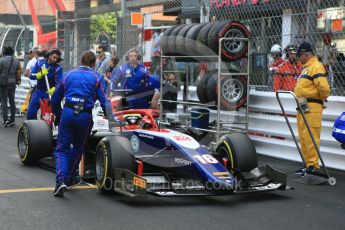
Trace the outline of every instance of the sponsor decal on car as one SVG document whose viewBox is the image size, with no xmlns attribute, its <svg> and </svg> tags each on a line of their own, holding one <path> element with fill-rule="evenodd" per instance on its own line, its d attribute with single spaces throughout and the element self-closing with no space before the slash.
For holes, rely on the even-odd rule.
<svg viewBox="0 0 345 230">
<path fill-rule="evenodd" d="M 109 130 L 109 124 L 107 119 L 99 118 L 95 118 L 94 121 L 93 130 L 101 130 L 99 129 Z"/>
<path fill-rule="evenodd" d="M 275 184 L 276 183 L 271 183 L 265 186 L 255 187 L 252 188 L 255 190 L 265 190 L 278 189 L 281 185 L 281 183 Z"/>
<path fill-rule="evenodd" d="M 180 146 L 186 148 L 192 149 L 196 149 L 200 147 L 200 144 L 195 140 L 191 137 L 185 134 L 171 130 L 168 132 L 161 132 L 144 130 L 140 130 L 140 134 L 144 134 L 151 135 L 155 137 L 160 137 L 169 139 L 173 142 L 177 143 Z"/>
<path fill-rule="evenodd" d="M 146 134 L 139 133 L 139 135 L 138 133 L 139 137 L 147 138 L 150 139 L 154 139 L 154 137 L 150 135 Z"/>
<path fill-rule="evenodd" d="M 178 141 L 188 141 L 186 142 L 191 141 L 192 141 L 191 137 L 183 135 L 179 135 L 181 136 L 173 136 L 174 139 Z"/>
<path fill-rule="evenodd" d="M 221 179 L 231 179 L 233 177 L 227 176 L 221 176 L 217 178 Z"/>
<path fill-rule="evenodd" d="M 140 187 L 146 189 L 146 180 L 138 177 L 133 177 L 133 185 L 134 185 L 138 187 Z"/>
<path fill-rule="evenodd" d="M 135 135 L 134 134 L 131 138 L 131 142 L 132 146 L 134 152 L 138 152 L 139 150 L 139 138 Z"/>
<path fill-rule="evenodd" d="M 192 162 L 181 158 L 175 158 L 175 163 L 176 163 L 184 165 L 188 165 L 188 166 L 192 164 Z"/>
<path fill-rule="evenodd" d="M 225 175 L 223 176 L 229 175 L 229 172 L 213 172 L 213 175 L 217 176 L 220 175 Z"/>
</svg>

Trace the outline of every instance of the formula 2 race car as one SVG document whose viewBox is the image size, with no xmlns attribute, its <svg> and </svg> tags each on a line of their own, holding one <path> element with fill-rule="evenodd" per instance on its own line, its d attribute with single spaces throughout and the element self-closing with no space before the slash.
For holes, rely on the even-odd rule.
<svg viewBox="0 0 345 230">
<path fill-rule="evenodd" d="M 282 190 L 287 188 L 287 174 L 278 171 L 267 165 L 263 167 L 258 167 L 256 152 L 253 144 L 245 133 L 231 133 L 223 136 L 214 151 L 198 143 L 192 136 L 174 130 L 161 128 L 158 121 L 159 112 L 156 110 L 144 109 L 113 111 L 114 119 L 108 120 L 103 119 L 96 109 L 93 113 L 94 126 L 88 141 L 84 156 L 85 170 L 79 169 L 81 174 L 85 173 L 84 178 L 94 178 L 97 186 L 101 192 L 108 193 L 115 191 L 130 196 L 144 197 L 148 194 L 159 196 L 224 195 L 243 193 Z M 32 165 L 47 159 L 51 159 L 53 151 L 56 145 L 57 129 L 52 127 L 49 123 L 43 120 L 28 120 L 19 128 L 17 145 L 20 161 L 26 165 Z"/>
<path fill-rule="evenodd" d="M 278 171 L 268 165 L 258 168 L 256 152 L 253 144 L 245 133 L 231 133 L 223 136 L 215 151 L 211 151 L 197 142 L 194 138 L 186 134 L 172 130 L 160 128 L 157 122 L 158 111 L 147 109 L 131 109 L 115 112 L 119 126 L 112 128 L 114 134 L 104 137 L 99 143 L 96 151 L 95 174 L 96 185 L 100 191 L 107 193 L 115 191 L 130 196 L 144 197 L 148 194 L 159 196 L 225 195 L 233 194 L 279 190 L 284 190 L 288 187 L 286 174 Z"/>
</svg>

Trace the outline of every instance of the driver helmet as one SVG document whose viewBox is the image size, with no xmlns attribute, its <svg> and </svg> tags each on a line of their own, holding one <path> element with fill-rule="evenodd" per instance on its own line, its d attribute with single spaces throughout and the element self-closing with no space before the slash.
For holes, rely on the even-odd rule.
<svg viewBox="0 0 345 230">
<path fill-rule="evenodd" d="M 149 118 L 145 117 L 143 117 L 140 122 L 139 127 L 142 129 L 151 129 L 153 127 L 151 123 Z"/>
<path fill-rule="evenodd" d="M 271 48 L 271 52 L 272 56 L 278 55 L 280 58 L 282 55 L 282 51 L 283 53 L 281 46 L 277 44 L 274 44 Z"/>
</svg>

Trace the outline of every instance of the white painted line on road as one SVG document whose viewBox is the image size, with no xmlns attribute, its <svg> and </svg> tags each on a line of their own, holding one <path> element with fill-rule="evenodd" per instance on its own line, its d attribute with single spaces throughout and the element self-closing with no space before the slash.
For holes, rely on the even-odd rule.
<svg viewBox="0 0 345 230">
<path fill-rule="evenodd" d="M 83 183 L 89 186 L 95 187 L 95 185 L 88 183 L 83 181 Z"/>
</svg>

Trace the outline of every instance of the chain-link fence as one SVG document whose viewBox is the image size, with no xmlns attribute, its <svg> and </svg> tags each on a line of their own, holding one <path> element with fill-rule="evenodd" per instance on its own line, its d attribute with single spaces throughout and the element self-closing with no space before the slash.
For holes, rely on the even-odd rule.
<svg viewBox="0 0 345 230">
<path fill-rule="evenodd" d="M 33 9 L 29 7 L 20 10 L 22 15 L 32 15 L 33 10 L 39 17 L 39 22 L 42 28 L 40 36 L 46 35 L 53 31 L 58 31 L 55 43 L 64 52 L 63 66 L 66 71 L 78 64 L 81 55 L 85 50 L 94 49 L 100 44 L 105 44 L 110 54 L 122 57 L 131 47 L 138 47 L 144 56 L 147 51 L 145 47 L 145 28 L 166 25 L 183 24 L 229 20 L 241 21 L 250 31 L 250 40 L 251 48 L 248 55 L 249 59 L 251 80 L 250 84 L 258 90 L 271 90 L 270 76 L 268 67 L 272 60 L 270 49 L 276 43 L 284 49 L 288 44 L 298 44 L 303 41 L 310 42 L 326 67 L 328 71 L 329 80 L 332 86 L 332 95 L 345 95 L 345 63 L 344 0 L 206 0 L 129 0 L 125 1 L 117 0 L 82 0 L 68 1 L 61 1 L 68 5 L 65 10 L 59 7 L 58 1 L 46 1 L 54 4 L 34 4 Z M 22 32 L 21 28 L 6 33 L 6 26 L 2 25 L 0 29 L 0 40 L 5 44 L 20 44 L 19 36 Z M 140 25 L 131 25 L 131 12 L 141 12 L 144 16 L 144 22 Z M 36 28 L 31 30 L 31 37 L 35 40 Z M 193 75 L 198 75 L 199 68 L 195 68 Z M 54 9 L 59 11 L 52 12 Z"/>
</svg>

